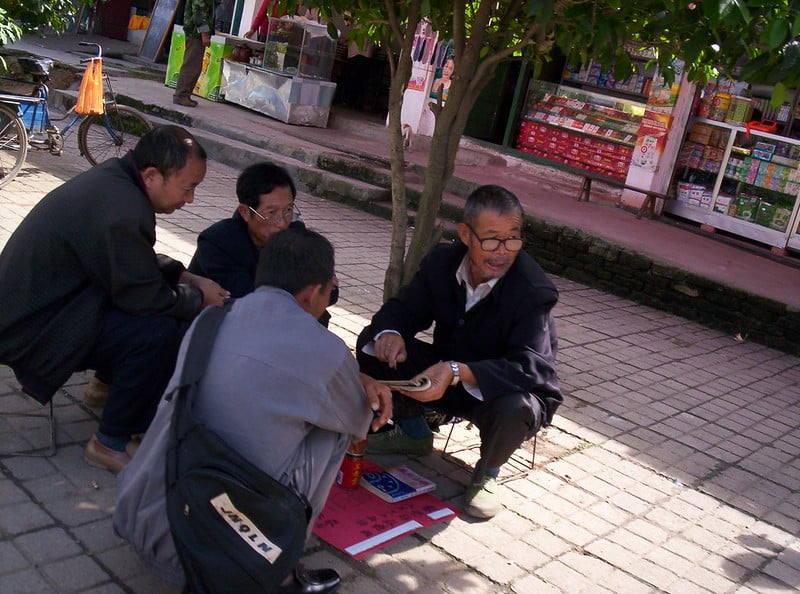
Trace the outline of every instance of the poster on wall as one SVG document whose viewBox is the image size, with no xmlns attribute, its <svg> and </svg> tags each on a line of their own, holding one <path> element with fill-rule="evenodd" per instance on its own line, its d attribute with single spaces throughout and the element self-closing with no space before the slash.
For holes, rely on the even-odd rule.
<svg viewBox="0 0 800 594">
<path fill-rule="evenodd" d="M 441 94 L 442 101 L 445 102 L 449 91 L 452 75 L 455 69 L 455 60 L 454 49 L 452 40 L 440 42 L 437 46 L 432 59 L 432 63 L 435 67 L 434 79 L 430 93 L 430 98 L 438 99 Z"/>
<path fill-rule="evenodd" d="M 640 124 L 637 140 L 631 159 L 632 165 L 645 170 L 655 171 L 666 144 L 667 134 L 671 124 L 672 116 L 668 114 L 652 111 L 647 109 Z"/>
<path fill-rule="evenodd" d="M 671 113 L 676 103 L 680 90 L 680 82 L 684 73 L 684 62 L 681 60 L 673 60 L 673 65 L 675 76 L 674 81 L 671 85 L 667 85 L 663 76 L 659 73 L 653 80 L 647 103 L 647 109 L 667 113 Z"/>
</svg>

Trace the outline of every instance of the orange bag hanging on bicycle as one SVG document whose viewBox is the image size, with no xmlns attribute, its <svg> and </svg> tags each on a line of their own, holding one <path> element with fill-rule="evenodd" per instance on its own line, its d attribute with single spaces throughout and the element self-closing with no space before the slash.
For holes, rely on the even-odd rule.
<svg viewBox="0 0 800 594">
<path fill-rule="evenodd" d="M 104 110 L 104 97 L 102 79 L 102 61 L 99 59 L 92 59 L 87 65 L 82 79 L 78 95 L 75 111 L 82 115 L 102 114 Z"/>
</svg>

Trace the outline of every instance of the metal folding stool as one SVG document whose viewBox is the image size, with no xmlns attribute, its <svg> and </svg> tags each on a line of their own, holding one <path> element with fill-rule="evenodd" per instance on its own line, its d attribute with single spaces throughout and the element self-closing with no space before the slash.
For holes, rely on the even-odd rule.
<svg viewBox="0 0 800 594">
<path fill-rule="evenodd" d="M 53 399 L 51 398 L 45 406 L 47 410 L 45 415 L 33 412 L 18 412 L 0 413 L 5 417 L 28 418 L 47 418 L 48 423 L 49 445 L 45 451 L 38 451 L 44 448 L 39 448 L 28 451 L 0 452 L 0 456 L 8 456 L 52 457 L 56 452 L 56 431 Z M 33 396 L 22 386 L 22 390 L 25 395 L 38 402 L 40 401 Z"/>
</svg>

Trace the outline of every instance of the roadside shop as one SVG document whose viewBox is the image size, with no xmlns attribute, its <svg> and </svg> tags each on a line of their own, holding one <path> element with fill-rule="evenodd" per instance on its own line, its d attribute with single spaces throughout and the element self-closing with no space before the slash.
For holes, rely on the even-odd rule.
<svg viewBox="0 0 800 594">
<path fill-rule="evenodd" d="M 605 72 L 595 61 L 575 69 L 566 68 L 559 82 L 531 80 L 520 116 L 514 147 L 522 152 L 636 187 L 657 191 L 669 197 L 659 205 L 661 212 L 698 224 L 705 231 L 723 233 L 764 246 L 779 254 L 800 250 L 800 93 L 794 93 L 790 101 L 774 107 L 771 102 L 772 88 L 749 85 L 746 81 L 712 80 L 701 90 L 681 77 L 668 88 L 654 67 L 648 67 L 648 54 L 637 54 L 635 72 L 624 80 L 614 80 L 613 69 Z M 625 190 L 621 203 L 636 208 L 645 200 L 641 193 Z"/>
</svg>

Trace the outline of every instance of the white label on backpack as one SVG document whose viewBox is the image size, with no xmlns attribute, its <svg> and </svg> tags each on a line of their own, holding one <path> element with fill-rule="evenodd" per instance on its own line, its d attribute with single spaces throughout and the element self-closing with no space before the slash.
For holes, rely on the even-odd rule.
<svg viewBox="0 0 800 594">
<path fill-rule="evenodd" d="M 277 560 L 282 553 L 282 549 L 267 538 L 251 520 L 233 505 L 227 493 L 222 493 L 209 501 L 220 516 L 233 528 L 237 535 L 257 553 L 272 564 Z"/>
</svg>

